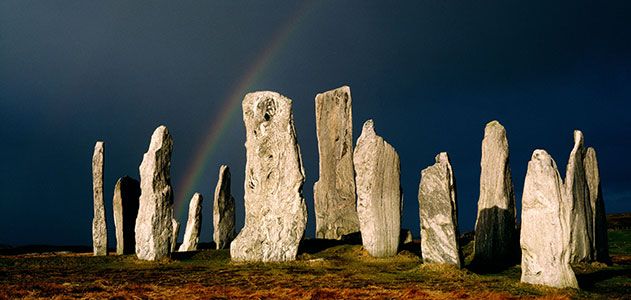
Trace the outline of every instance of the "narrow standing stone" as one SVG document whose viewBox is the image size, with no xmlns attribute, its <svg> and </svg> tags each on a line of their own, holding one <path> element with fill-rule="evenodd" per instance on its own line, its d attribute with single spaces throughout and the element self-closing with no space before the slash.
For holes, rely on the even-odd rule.
<svg viewBox="0 0 631 300">
<path fill-rule="evenodd" d="M 314 185 L 314 204 L 316 220 L 316 238 L 327 239 L 341 239 L 343 235 L 359 232 L 359 221 L 357 215 L 354 170 L 353 164 L 352 129 L 352 113 L 350 87 L 344 86 L 337 89 L 318 94 L 315 99 L 316 119 L 316 127 L 318 142 L 320 174 L 319 179 Z"/>
<path fill-rule="evenodd" d="M 107 238 L 106 217 L 103 193 L 103 187 L 104 151 L 104 143 L 101 141 L 97 141 L 95 145 L 92 161 L 93 191 L 93 196 L 94 214 L 92 226 L 93 252 L 93 256 L 102 256 L 107 255 Z"/>
<path fill-rule="evenodd" d="M 135 227 L 136 254 L 139 259 L 146 260 L 157 260 L 167 257 L 171 252 L 173 228 L 172 220 L 173 216 L 173 194 L 170 181 L 170 164 L 172 149 L 172 139 L 166 127 L 160 126 L 153 132 L 148 150 L 143 156 L 143 160 L 139 168 L 141 181 L 141 195 L 139 199 L 139 209 Z"/>
<path fill-rule="evenodd" d="M 179 233 L 180 228 L 180 224 L 174 217 L 172 220 L 172 235 L 170 247 L 170 252 L 175 252 L 177 245 L 177 240 Z"/>
<path fill-rule="evenodd" d="M 516 262 L 518 251 L 518 244 L 516 228 L 516 221 L 515 198 L 509 162 L 509 153 L 508 142 L 505 129 L 498 121 L 493 121 L 486 124 L 482 148 L 480 183 L 480 194 L 478 202 L 478 211 L 475 229 L 474 258 L 474 263 L 479 266 L 506 266 Z"/>
<path fill-rule="evenodd" d="M 183 242 L 180 246 L 178 250 L 180 252 L 193 251 L 197 250 L 199 239 L 199 234 L 201 229 L 202 219 L 202 211 L 201 213 L 203 198 L 200 193 L 195 193 L 191 199 L 189 205 L 189 209 L 188 216 Z"/>
<path fill-rule="evenodd" d="M 121 255 L 126 254 L 131 254 L 135 252 L 135 238 L 134 236 L 135 224 L 138 213 L 139 203 L 139 199 L 141 192 L 140 187 L 140 183 L 134 179 L 126 176 L 119 179 L 115 186 L 113 200 L 113 207 L 114 221 L 116 230 L 117 250 L 117 254 Z"/>
<path fill-rule="evenodd" d="M 593 235 L 592 239 L 593 243 L 593 258 L 598 261 L 608 263 L 611 261 L 609 256 L 608 247 L 608 242 L 607 225 L 604 201 L 602 195 L 602 191 L 600 183 L 599 168 L 595 150 L 593 148 L 589 147 L 586 151 L 583 161 L 587 183 L 589 189 L 591 209 L 592 211 Z"/>
<path fill-rule="evenodd" d="M 229 246 L 236 234 L 235 231 L 235 200 L 231 194 L 231 174 L 228 166 L 222 164 L 220 167 L 218 181 L 215 188 L 213 208 L 213 222 L 214 228 L 213 239 L 216 245 L 216 249 L 223 249 Z"/>
<path fill-rule="evenodd" d="M 246 95 L 243 102 L 243 114 L 246 131 L 246 170 L 244 186 L 245 218 L 245 226 L 231 244 L 230 251 L 232 259 L 236 261 L 286 261 L 295 259 L 299 243 L 303 236 L 307 220 L 307 212 L 302 190 L 305 178 L 300 151 L 296 138 L 291 108 L 293 104 L 291 100 L 275 92 L 255 92 Z"/>
<path fill-rule="evenodd" d="M 394 148 L 375 133 L 373 121 L 369 120 L 364 123 L 361 135 L 358 140 L 354 153 L 354 165 L 356 172 L 356 180 L 358 201 L 357 208 L 363 246 L 372 257 L 386 257 L 396 255 L 399 243 L 402 200 L 400 182 L 400 164 L 399 157 Z"/>
<path fill-rule="evenodd" d="M 457 220 L 457 206 L 455 180 L 450 162 L 446 152 L 441 152 L 435 158 L 436 164 L 422 170 L 418 196 L 419 206 L 422 256 L 425 263 L 449 264 L 461 267 L 462 263 L 462 256 L 458 240 L 459 234 Z"/>
<path fill-rule="evenodd" d="M 561 288 L 569 287 L 578 288 L 575 275 L 570 265 L 570 239 L 571 223 L 570 218 L 571 208 L 563 203 L 563 185 L 555 162 L 545 150 L 535 150 L 529 162 L 523 190 L 520 244 L 522 252 L 521 267 L 522 272 L 521 281 L 532 284 L 538 284 Z"/>
<path fill-rule="evenodd" d="M 582 262 L 587 262 L 592 260 L 592 238 L 593 234 L 591 206 L 589 196 L 589 190 L 585 174 L 583 162 L 583 134 L 578 130 L 574 130 L 574 146 L 571 152 L 567 166 L 564 187 L 564 205 L 569 206 L 571 222 L 571 231 L 566 233 L 571 235 L 570 242 L 572 253 L 570 259 L 571 263 Z"/>
</svg>

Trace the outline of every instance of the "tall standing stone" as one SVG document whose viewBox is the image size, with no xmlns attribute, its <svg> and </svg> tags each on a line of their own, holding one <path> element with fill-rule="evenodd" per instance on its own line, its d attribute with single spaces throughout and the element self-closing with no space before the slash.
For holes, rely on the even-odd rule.
<svg viewBox="0 0 631 300">
<path fill-rule="evenodd" d="M 213 209 L 213 224 L 214 226 L 213 239 L 216 245 L 216 249 L 223 249 L 229 246 L 236 234 L 235 231 L 235 200 L 231 194 L 231 174 L 228 166 L 222 164 L 220 167 L 218 181 L 215 187 Z"/>
<path fill-rule="evenodd" d="M 139 209 L 135 227 L 136 255 L 143 260 L 157 260 L 167 257 L 171 251 L 173 228 L 172 220 L 173 216 L 173 193 L 170 181 L 170 163 L 172 151 L 172 138 L 165 126 L 160 126 L 153 132 L 148 150 L 143 156 L 143 160 L 139 168 L 141 181 L 141 195 L 139 199 Z"/>
<path fill-rule="evenodd" d="M 177 241 L 178 235 L 179 237 L 180 224 L 174 217 L 172 220 L 172 235 L 170 247 L 170 252 L 174 252 L 176 251 Z"/>
<path fill-rule="evenodd" d="M 117 254 L 121 255 L 126 254 L 131 254 L 135 252 L 135 224 L 138 213 L 139 203 L 139 199 L 141 192 L 140 187 L 140 183 L 134 179 L 126 176 L 121 178 L 116 182 L 113 199 L 113 210 L 115 229 L 116 227 Z"/>
<path fill-rule="evenodd" d="M 521 281 L 527 283 L 545 285 L 560 288 L 570 287 L 579 288 L 573 271 L 570 266 L 570 257 L 571 253 L 570 240 L 571 222 L 569 216 L 571 212 L 570 206 L 564 205 L 563 192 L 563 185 L 555 162 L 545 150 L 535 150 L 528 165 L 522 199 L 522 209 L 520 243 L 522 252 L 521 267 L 522 272 Z"/>
<path fill-rule="evenodd" d="M 399 157 L 394 148 L 375 133 L 373 120 L 368 120 L 364 124 L 354 152 L 354 165 L 356 173 L 357 197 L 358 195 L 357 209 L 363 245 L 370 255 L 376 257 L 386 257 L 396 255 L 399 243 L 402 200 L 400 181 L 400 162 Z"/>
<path fill-rule="evenodd" d="M 449 264 L 461 267 L 462 263 L 462 256 L 458 240 L 459 234 L 457 220 L 457 205 L 455 181 L 451 165 L 446 152 L 441 152 L 435 158 L 435 164 L 422 170 L 418 196 L 420 220 L 422 257 L 425 263 Z"/>
<path fill-rule="evenodd" d="M 572 251 L 570 259 L 571 263 L 592 261 L 592 238 L 593 234 L 591 206 L 589 196 L 589 190 L 585 174 L 583 162 L 583 155 L 584 151 L 583 146 L 583 135 L 581 131 L 575 129 L 574 134 L 574 146 L 571 152 L 567 166 L 564 187 L 564 205 L 568 205 L 571 212 L 570 217 L 571 220 L 570 243 Z"/>
<path fill-rule="evenodd" d="M 480 183 L 480 193 L 478 203 L 478 211 L 475 229 L 474 258 L 474 264 L 481 266 L 500 266 L 513 264 L 517 258 L 518 242 L 516 228 L 516 221 L 515 198 L 509 163 L 509 153 L 508 142 L 505 129 L 498 121 L 493 121 L 486 124 L 482 148 Z"/>
<path fill-rule="evenodd" d="M 104 143 L 101 141 L 97 141 L 95 145 L 92 160 L 93 192 L 93 197 L 94 213 L 92 225 L 93 252 L 94 256 L 100 256 L 107 255 L 107 238 L 106 217 L 103 193 Z"/>
<path fill-rule="evenodd" d="M 350 87 L 345 86 L 319 94 L 315 97 L 316 127 L 318 141 L 320 177 L 314 185 L 314 203 L 316 222 L 316 238 L 331 239 L 339 239 L 345 235 L 359 231 L 359 221 L 357 215 L 354 170 L 353 164 L 352 129 L 352 113 Z"/>
<path fill-rule="evenodd" d="M 608 249 L 608 242 L 607 225 L 605 207 L 601 189 L 598 163 L 595 150 L 591 147 L 586 150 L 583 161 L 590 197 L 589 196 L 592 212 L 593 234 L 593 258 L 601 262 L 610 262 L 610 259 Z"/>
<path fill-rule="evenodd" d="M 187 220 L 183 242 L 179 247 L 178 251 L 182 252 L 189 251 L 193 251 L 197 250 L 202 221 L 202 211 L 201 213 L 203 198 L 200 193 L 195 193 L 191 199 L 189 205 L 188 219 Z"/>
<path fill-rule="evenodd" d="M 244 121 L 246 129 L 246 170 L 244 186 L 245 218 L 245 226 L 231 244 L 230 251 L 232 259 L 236 261 L 286 261 L 295 259 L 299 243 L 303 236 L 307 220 L 307 212 L 302 190 L 305 178 L 300 151 L 296 138 L 292 113 L 292 101 L 278 93 L 266 91 L 246 94 L 242 104 Z"/>
</svg>

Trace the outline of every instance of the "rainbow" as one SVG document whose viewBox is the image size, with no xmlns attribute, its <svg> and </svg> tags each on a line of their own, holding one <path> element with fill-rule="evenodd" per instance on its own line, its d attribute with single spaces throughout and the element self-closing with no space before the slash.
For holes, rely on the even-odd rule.
<svg viewBox="0 0 631 300">
<path fill-rule="evenodd" d="M 276 56 L 299 26 L 300 22 L 304 17 L 309 7 L 309 0 L 301 8 L 297 10 L 277 32 L 271 41 L 250 67 L 244 74 L 225 99 L 222 106 L 214 118 L 209 119 L 213 121 L 208 125 L 209 130 L 202 142 L 199 146 L 194 158 L 187 167 L 183 178 L 176 187 L 175 208 L 176 217 L 179 221 L 187 211 L 188 200 L 192 197 L 195 187 L 198 186 L 200 179 L 210 165 L 210 161 L 217 149 L 217 146 L 224 135 L 228 124 L 238 115 L 243 97 L 250 89 L 263 75 L 274 58 Z"/>
</svg>

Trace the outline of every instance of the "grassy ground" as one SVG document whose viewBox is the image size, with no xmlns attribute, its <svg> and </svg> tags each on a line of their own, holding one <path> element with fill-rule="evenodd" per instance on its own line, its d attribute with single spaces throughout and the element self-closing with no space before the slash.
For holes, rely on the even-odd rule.
<svg viewBox="0 0 631 300">
<path fill-rule="evenodd" d="M 58 253 L 0 256 L 0 298 L 118 298 L 122 299 L 143 298 L 229 299 L 248 298 L 320 299 L 325 298 L 345 299 L 352 298 L 434 298 L 443 299 L 468 298 L 507 299 L 520 297 L 554 299 L 577 298 L 631 298 L 631 230 L 610 232 L 611 250 L 615 263 L 611 266 L 597 264 L 574 266 L 582 290 L 556 289 L 519 283 L 520 269 L 516 266 L 495 274 L 477 274 L 467 269 L 459 270 L 451 267 L 421 264 L 420 258 L 415 254 L 418 244 L 409 246 L 391 259 L 373 259 L 358 245 L 327 245 L 309 248 L 301 253 L 296 262 L 267 264 L 231 264 L 228 251 L 205 250 L 193 253 L 181 253 L 169 260 L 154 263 L 139 261 L 132 255 L 100 257 L 93 257 L 89 254 Z M 471 251 L 470 245 L 465 245 L 465 252 Z"/>
</svg>

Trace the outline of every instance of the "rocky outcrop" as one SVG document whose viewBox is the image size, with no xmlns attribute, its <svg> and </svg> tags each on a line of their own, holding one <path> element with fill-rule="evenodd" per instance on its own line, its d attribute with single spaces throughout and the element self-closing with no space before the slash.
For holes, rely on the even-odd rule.
<svg viewBox="0 0 631 300">
<path fill-rule="evenodd" d="M 195 193 L 191 199 L 189 205 L 188 219 L 187 220 L 183 242 L 178 249 L 179 252 L 193 251 L 197 250 L 199 240 L 199 236 L 201 228 L 202 217 L 202 213 L 201 213 L 203 197 L 200 193 Z"/>
<path fill-rule="evenodd" d="M 422 170 L 418 196 L 421 234 L 421 250 L 424 263 L 450 264 L 461 268 L 462 262 L 462 256 L 458 240 L 459 234 L 458 229 L 457 216 L 456 188 L 452 168 L 447 153 L 443 152 L 436 156 L 434 165 Z"/>
<path fill-rule="evenodd" d="M 357 209 L 363 246 L 372 257 L 386 257 L 396 255 L 399 243 L 402 200 L 400 182 L 400 164 L 399 157 L 394 148 L 381 137 L 376 134 L 372 119 L 364 123 L 361 135 L 358 140 L 354 153 L 354 165 L 356 173 L 357 200 Z"/>
<path fill-rule="evenodd" d="M 319 94 L 315 97 L 316 127 L 318 141 L 320 178 L 314 185 L 314 203 L 316 222 L 316 238 L 327 239 L 341 239 L 344 235 L 359 232 L 359 221 L 357 216 L 354 171 L 353 163 L 352 130 L 352 113 L 350 87 L 345 86 Z"/>
<path fill-rule="evenodd" d="M 589 196 L 592 213 L 593 234 L 592 238 L 593 254 L 593 258 L 601 262 L 609 263 L 610 259 L 608 249 L 608 244 L 607 223 L 604 202 L 601 189 L 598 163 L 595 150 L 589 146 L 586 151 L 583 159 L 583 163 L 590 197 Z"/>
<path fill-rule="evenodd" d="M 173 228 L 172 220 L 173 216 L 173 197 L 170 179 L 170 164 L 172 149 L 172 139 L 166 127 L 161 125 L 153 132 L 148 150 L 143 156 L 143 160 L 139 168 L 141 181 L 141 194 L 139 200 L 139 209 L 135 227 L 136 254 L 139 259 L 146 260 L 157 260 L 167 257 L 171 251 Z"/>
<path fill-rule="evenodd" d="M 218 181 L 214 192 L 213 213 L 213 224 L 214 226 L 213 239 L 216 245 L 216 249 L 223 249 L 230 245 L 230 243 L 236 235 L 235 230 L 235 201 L 231 193 L 231 174 L 228 166 L 222 164 L 220 167 Z"/>
<path fill-rule="evenodd" d="M 138 213 L 139 203 L 139 199 L 141 192 L 140 187 L 140 183 L 134 179 L 126 176 L 121 178 L 116 182 L 113 199 L 113 210 L 115 229 L 116 227 L 117 254 L 121 255 L 126 254 L 131 254 L 135 252 L 135 238 L 134 236 L 135 224 Z"/>
<path fill-rule="evenodd" d="M 486 124 L 482 148 L 480 183 L 480 193 L 478 203 L 478 211 L 475 229 L 474 262 L 475 266 L 503 266 L 515 263 L 518 257 L 518 245 L 516 227 L 516 221 L 515 198 L 509 163 L 509 153 L 508 142 L 505 129 L 498 121 L 493 121 Z"/>
<path fill-rule="evenodd" d="M 587 262 L 592 260 L 592 241 L 593 231 L 591 206 L 589 196 L 589 190 L 584 170 L 583 159 L 584 147 L 583 135 L 580 131 L 574 130 L 574 146 L 571 152 L 567 166 L 564 184 L 564 203 L 570 211 L 571 226 L 570 235 L 570 246 L 572 250 L 570 260 L 572 263 L 581 262 Z"/>
<path fill-rule="evenodd" d="M 245 218 L 245 226 L 231 244 L 230 250 L 232 261 L 286 261 L 295 259 L 299 243 L 303 236 L 307 220 L 307 212 L 302 190 L 305 178 L 302 161 L 294 127 L 291 100 L 275 92 L 257 92 L 247 94 L 242 104 L 246 133 L 246 170 L 244 186 Z"/>
<path fill-rule="evenodd" d="M 107 239 L 106 216 L 104 201 L 103 192 L 104 144 L 102 141 L 98 141 L 95 145 L 92 160 L 93 192 L 93 203 L 94 213 L 92 225 L 93 253 L 94 256 L 100 256 L 107 255 Z"/>
<path fill-rule="evenodd" d="M 523 191 L 520 242 L 522 254 L 521 265 L 522 274 L 521 281 L 527 283 L 545 285 L 560 288 L 570 287 L 579 288 L 573 271 L 570 266 L 570 257 L 571 253 L 570 242 L 571 221 L 570 216 L 572 212 L 569 206 L 563 204 L 563 186 L 555 161 L 543 150 L 535 150 L 528 165 Z"/>
<path fill-rule="evenodd" d="M 180 224 L 177 220 L 173 218 L 171 222 L 172 222 L 172 235 L 170 247 L 170 252 L 175 252 L 177 247 L 177 239 L 179 235 L 180 225 Z"/>
</svg>

